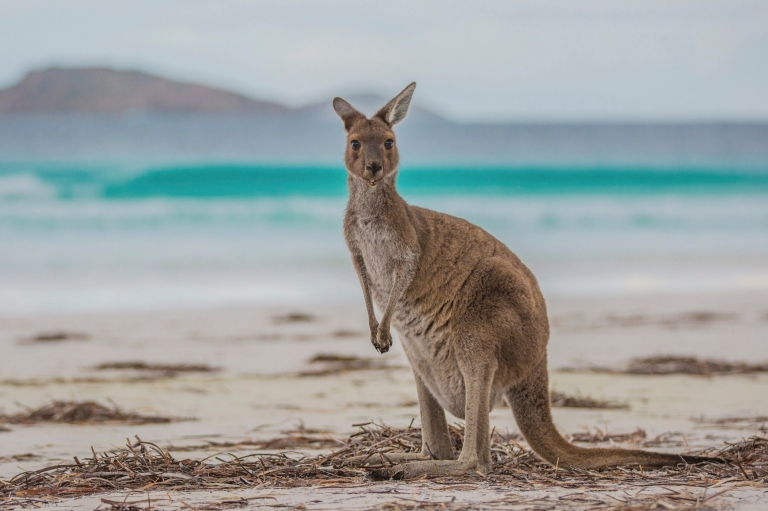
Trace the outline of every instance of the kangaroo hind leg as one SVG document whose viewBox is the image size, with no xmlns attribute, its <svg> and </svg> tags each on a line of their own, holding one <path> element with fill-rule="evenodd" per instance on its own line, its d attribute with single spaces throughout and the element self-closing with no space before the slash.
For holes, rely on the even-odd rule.
<svg viewBox="0 0 768 511">
<path fill-rule="evenodd" d="M 376 480 L 417 478 L 424 475 L 445 476 L 479 472 L 485 473 L 491 470 L 490 434 L 489 421 L 491 389 L 496 367 L 491 362 L 480 357 L 468 357 L 465 363 L 459 364 L 465 381 L 465 434 L 463 447 L 457 460 L 435 460 L 411 462 L 377 469 L 371 472 L 371 478 Z"/>
<path fill-rule="evenodd" d="M 422 430 L 422 443 L 420 452 L 404 453 L 400 452 L 376 453 L 366 455 L 356 456 L 350 459 L 350 463 L 367 467 L 396 464 L 411 461 L 435 459 L 440 460 L 448 460 L 453 459 L 453 450 L 444 410 L 424 384 L 423 380 L 414 372 L 419 401 Z"/>
</svg>

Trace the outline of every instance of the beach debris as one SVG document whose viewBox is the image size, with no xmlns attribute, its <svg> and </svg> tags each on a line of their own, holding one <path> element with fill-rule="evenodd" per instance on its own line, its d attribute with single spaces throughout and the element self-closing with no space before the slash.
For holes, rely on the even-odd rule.
<svg viewBox="0 0 768 511">
<path fill-rule="evenodd" d="M 703 426 L 714 426 L 720 429 L 739 429 L 758 430 L 762 432 L 768 431 L 768 416 L 730 416 L 714 418 L 700 416 L 702 417 L 692 417 L 691 420 L 696 423 Z"/>
<path fill-rule="evenodd" d="M 308 313 L 299 312 L 286 313 L 288 314 L 277 315 L 272 317 L 272 321 L 276 324 L 297 323 L 303 323 L 312 322 L 316 320 L 315 316 Z"/>
<path fill-rule="evenodd" d="M 707 326 L 717 323 L 730 323 L 737 322 L 740 318 L 740 314 L 706 311 L 689 311 L 680 313 L 651 315 L 645 314 L 636 314 L 624 315 L 610 314 L 597 318 L 591 318 L 581 313 L 553 317 L 550 322 L 553 327 L 569 330 L 594 330 L 608 328 L 640 327 L 653 326 L 672 329 Z"/>
<path fill-rule="evenodd" d="M 610 315 L 606 317 L 607 322 L 612 325 L 621 326 L 632 326 L 657 325 L 672 328 L 706 325 L 719 322 L 736 322 L 739 318 L 739 314 L 733 313 L 726 313 L 706 311 L 693 311 L 675 314 L 652 316 L 636 315 L 622 316 Z"/>
<path fill-rule="evenodd" d="M 613 374 L 653 375 L 670 375 L 674 374 L 701 375 L 707 376 L 712 375 L 747 374 L 768 372 L 768 362 L 758 363 L 735 362 L 713 359 L 702 359 L 692 356 L 664 355 L 647 357 L 633 358 L 618 368 L 599 366 L 590 366 L 563 368 L 559 371 L 568 372 L 587 372 Z"/>
<path fill-rule="evenodd" d="M 678 356 L 668 355 L 631 359 L 625 372 L 629 374 L 691 374 L 700 375 L 723 374 L 738 374 L 768 372 L 768 363 L 751 364 L 744 362 L 733 362 L 711 359 L 701 359 L 690 356 Z"/>
<path fill-rule="evenodd" d="M 606 430 L 604 431 L 598 428 L 588 428 L 583 432 L 575 433 L 568 436 L 568 440 L 572 442 L 593 444 L 606 442 L 615 443 L 625 443 L 629 442 L 635 444 L 639 444 L 644 442 L 647 436 L 645 430 L 638 428 L 632 432 L 624 433 L 610 433 Z"/>
<path fill-rule="evenodd" d="M 221 370 L 219 368 L 204 364 L 177 363 L 173 364 L 165 363 L 152 363 L 140 361 L 120 361 L 118 362 L 106 362 L 93 367 L 97 371 L 112 370 L 150 372 L 162 373 L 168 376 L 174 376 L 178 373 L 186 372 L 191 373 L 196 372 L 203 373 L 216 372 Z"/>
<path fill-rule="evenodd" d="M 150 511 L 152 508 L 152 501 L 147 499 L 139 500 L 133 500 L 129 501 L 125 499 L 121 501 L 103 498 L 102 497 L 101 502 L 108 505 L 107 511 Z M 100 507 L 96 509 L 101 509 L 101 505 Z"/>
<path fill-rule="evenodd" d="M 344 372 L 367 370 L 373 370 L 390 369 L 394 367 L 387 364 L 382 359 L 362 358 L 354 356 L 327 353 L 318 354 L 309 359 L 307 363 L 317 366 L 301 372 L 298 375 L 302 377 L 335 375 Z"/>
<path fill-rule="evenodd" d="M 551 407 L 579 408 L 594 409 L 629 409 L 629 405 L 625 403 L 614 401 L 596 399 L 588 396 L 572 396 L 556 391 L 551 391 L 550 394 Z"/>
<path fill-rule="evenodd" d="M 102 423 L 125 423 L 134 424 L 167 423 L 174 421 L 187 419 L 158 416 L 149 416 L 123 410 L 116 405 L 109 407 L 93 401 L 54 401 L 35 409 L 28 409 L 28 411 L 11 415 L 0 415 L 0 423 L 18 424 L 27 425 L 38 423 L 62 423 L 79 424 Z"/>
<path fill-rule="evenodd" d="M 547 511 L 571 509 L 597 511 L 648 511 L 652 510 L 701 511 L 722 509 L 722 506 L 715 506 L 716 499 L 728 490 L 707 493 L 706 489 L 699 491 L 689 491 L 678 489 L 666 489 L 652 493 L 647 488 L 630 492 L 626 491 L 597 494 L 593 492 L 587 492 L 580 488 L 574 488 L 572 492 L 560 494 L 534 496 L 529 494 L 509 493 L 492 497 L 484 502 L 472 501 L 463 503 L 454 497 L 437 500 L 419 500 L 395 495 L 396 501 L 386 503 L 375 508 L 378 511 L 491 511 L 502 509 L 508 509 L 532 511 Z M 460 489 L 471 489 L 461 484 Z"/>
<path fill-rule="evenodd" d="M 10 428 L 0 425 L 0 433 L 7 432 L 13 431 Z"/>
<path fill-rule="evenodd" d="M 131 374 L 130 376 L 112 377 L 96 377 L 92 376 L 82 377 L 62 377 L 17 379 L 13 378 L 9 379 L 0 380 L 0 385 L 4 386 L 25 387 L 41 387 L 59 385 L 88 384 L 121 383 L 141 383 L 157 381 L 157 380 L 176 377 L 177 373 L 170 374 L 162 373 L 148 373 L 143 373 Z"/>
<path fill-rule="evenodd" d="M 358 362 L 362 360 L 368 361 L 373 359 L 362 359 L 358 357 L 354 356 L 334 354 L 317 354 L 307 361 L 310 363 L 345 363 Z"/>
<path fill-rule="evenodd" d="M 82 341 L 90 339 L 90 335 L 84 333 L 61 331 L 51 331 L 49 332 L 45 332 L 39 333 L 33 336 L 20 339 L 23 343 L 53 343 L 65 341 Z"/>
<path fill-rule="evenodd" d="M 336 330 L 331 333 L 331 336 L 335 338 L 364 338 L 368 335 L 366 332 L 347 330 Z"/>
<path fill-rule="evenodd" d="M 421 428 L 393 428 L 372 423 L 358 424 L 359 429 L 333 451 L 313 456 L 285 452 L 249 454 L 245 456 L 221 455 L 200 459 L 177 459 L 166 449 L 136 437 L 122 448 L 81 457 L 73 457 L 74 461 L 21 473 L 6 481 L 0 480 L 0 498 L 55 497 L 73 497 L 109 491 L 143 489 L 151 485 L 154 490 L 174 490 L 233 489 L 251 487 L 283 487 L 364 484 L 367 470 L 349 465 L 350 457 L 362 455 L 417 451 L 421 444 Z M 717 450 L 709 449 L 701 453 L 724 458 L 728 463 L 681 464 L 660 469 L 622 468 L 591 471 L 549 466 L 520 443 L 518 435 L 506 435 L 494 430 L 492 434 L 493 472 L 485 476 L 469 475 L 439 479 L 441 485 L 483 482 L 507 487 L 531 489 L 532 485 L 569 488 L 602 489 L 619 484 L 626 486 L 675 485 L 706 488 L 725 482 L 763 487 L 768 486 L 768 438 L 756 437 Z M 450 432 L 456 451 L 460 450 L 464 433 L 463 427 L 451 426 Z"/>
<path fill-rule="evenodd" d="M 35 460 L 41 457 L 32 453 L 25 453 L 21 454 L 6 456 L 0 456 L 0 463 L 13 462 L 21 462 L 26 461 Z"/>
<path fill-rule="evenodd" d="M 318 450 L 336 447 L 344 443 L 335 439 L 327 432 L 322 430 L 307 428 L 301 423 L 297 428 L 281 431 L 281 436 L 269 439 L 247 439 L 235 441 L 216 441 L 206 440 L 204 444 L 184 446 L 169 446 L 165 449 L 171 452 L 207 451 L 214 450 L 221 451 L 225 449 L 229 451 L 246 449 L 251 450 L 278 450 L 282 451 L 304 449 Z"/>
</svg>

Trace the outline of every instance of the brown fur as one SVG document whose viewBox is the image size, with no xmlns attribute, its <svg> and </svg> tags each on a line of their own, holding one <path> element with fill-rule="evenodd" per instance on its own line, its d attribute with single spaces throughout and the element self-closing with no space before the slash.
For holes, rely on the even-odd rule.
<svg viewBox="0 0 768 511">
<path fill-rule="evenodd" d="M 363 290 L 374 347 L 383 354 L 391 345 L 390 326 L 396 328 L 415 375 L 421 411 L 423 441 L 421 454 L 387 454 L 387 459 L 406 463 L 373 471 L 374 478 L 412 478 L 427 474 L 447 475 L 490 471 L 489 413 L 493 405 L 505 399 L 511 406 L 520 429 L 533 450 L 549 463 L 588 469 L 630 464 L 657 466 L 701 462 L 704 458 L 621 449 L 584 449 L 568 444 L 556 430 L 550 412 L 546 350 L 550 333 L 545 302 L 532 272 L 503 244 L 482 229 L 462 219 L 409 205 L 398 195 L 395 184 L 400 160 L 392 126 L 405 117 L 415 86 L 414 82 L 369 120 L 341 98 L 334 98 L 333 106 L 345 125 L 348 140 L 345 158 L 350 196 L 343 231 Z M 458 459 L 454 460 L 444 410 L 467 421 L 464 445 Z M 370 464 L 386 462 L 376 455 L 358 460 Z M 384 312 L 379 323 L 375 318 L 374 303 Z"/>
</svg>

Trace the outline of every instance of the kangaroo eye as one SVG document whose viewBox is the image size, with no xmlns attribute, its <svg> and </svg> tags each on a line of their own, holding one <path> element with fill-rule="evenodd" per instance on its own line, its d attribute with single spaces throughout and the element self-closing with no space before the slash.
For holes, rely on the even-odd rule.
<svg viewBox="0 0 768 511">
<path fill-rule="evenodd" d="M 384 145 L 387 150 L 392 149 L 394 142 L 392 139 L 389 139 L 385 141 Z"/>
<path fill-rule="evenodd" d="M 360 149 L 361 145 L 360 141 L 354 140 L 352 142 L 351 140 L 351 145 L 352 149 L 356 151 Z"/>
</svg>

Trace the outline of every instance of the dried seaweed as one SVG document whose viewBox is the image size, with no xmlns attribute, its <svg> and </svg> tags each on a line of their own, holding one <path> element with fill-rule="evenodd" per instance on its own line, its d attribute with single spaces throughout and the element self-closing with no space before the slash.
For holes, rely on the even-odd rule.
<svg viewBox="0 0 768 511">
<path fill-rule="evenodd" d="M 600 317 L 590 317 L 578 313 L 569 315 L 552 317 L 551 322 L 552 327 L 565 329 L 570 331 L 597 330 L 607 328 L 659 327 L 669 329 L 687 328 L 708 326 L 717 323 L 733 323 L 739 321 L 740 315 L 736 313 L 727 313 L 708 311 L 691 311 L 679 313 L 650 315 L 644 314 L 636 314 L 624 315 L 610 314 Z"/>
<path fill-rule="evenodd" d="M 636 358 L 632 359 L 622 367 L 616 368 L 597 366 L 591 366 L 575 368 L 564 368 L 560 371 L 573 372 L 585 371 L 597 373 L 616 374 L 649 375 L 669 375 L 673 374 L 706 375 L 750 374 L 768 372 L 768 362 L 754 364 L 743 362 L 731 362 L 723 360 L 709 359 L 701 359 L 691 356 L 662 355 L 650 357 Z"/>
<path fill-rule="evenodd" d="M 302 423 L 298 428 L 281 431 L 281 436 L 269 439 L 248 439 L 231 442 L 206 441 L 204 444 L 183 446 L 168 446 L 167 450 L 173 452 L 205 451 L 216 450 L 221 451 L 225 449 L 229 451 L 246 449 L 263 451 L 270 450 L 293 450 L 304 449 L 319 450 L 344 445 L 341 441 L 335 439 L 329 434 L 323 431 L 305 428 Z"/>
<path fill-rule="evenodd" d="M 30 337 L 21 339 L 22 342 L 27 343 L 47 343 L 67 341 L 81 341 L 90 339 L 89 335 L 84 333 L 60 331 L 52 331 L 50 332 L 43 332 Z"/>
<path fill-rule="evenodd" d="M 642 493 L 638 490 L 633 494 L 624 493 L 617 495 L 598 495 L 587 493 L 571 493 L 559 496 L 551 495 L 538 497 L 509 493 L 485 502 L 460 503 L 454 498 L 432 501 L 426 501 L 400 497 L 397 501 L 377 506 L 376 511 L 430 511 L 434 510 L 461 511 L 512 509 L 523 511 L 550 511 L 560 509 L 587 509 L 591 511 L 640 511 L 669 509 L 679 511 L 695 510 L 700 511 L 717 509 L 712 502 L 721 492 L 707 494 L 703 491 L 696 494 L 680 489 L 665 489 L 665 491 L 654 494 Z"/>
<path fill-rule="evenodd" d="M 730 416 L 715 418 L 707 418 L 703 417 L 693 417 L 691 420 L 702 426 L 713 426 L 722 429 L 759 431 L 761 433 L 768 432 L 768 416 Z"/>
<path fill-rule="evenodd" d="M 128 423 L 133 424 L 166 423 L 178 420 L 189 420 L 185 419 L 159 416 L 149 416 L 123 410 L 115 405 L 108 407 L 93 401 L 78 402 L 74 401 L 54 401 L 41 407 L 12 415 L 0 415 L 0 423 L 20 424 L 27 425 L 44 422 L 49 423 L 75 423 L 79 424 L 94 423 Z"/>
<path fill-rule="evenodd" d="M 604 400 L 600 400 L 586 396 L 571 396 L 553 390 L 550 394 L 551 406 L 556 407 L 581 408 L 594 409 L 629 409 L 629 404 L 614 401 Z"/>
<path fill-rule="evenodd" d="M 32 453 L 25 453 L 21 454 L 6 456 L 0 456 L 0 463 L 11 462 L 17 462 L 35 460 L 41 457 Z"/>
<path fill-rule="evenodd" d="M 292 313 L 288 313 L 286 314 L 273 316 L 272 319 L 275 324 L 298 323 L 302 323 L 313 322 L 316 318 L 312 315 L 308 313 L 298 312 L 294 312 Z"/>
<path fill-rule="evenodd" d="M 58 385 L 89 384 L 118 383 L 141 383 L 152 382 L 164 379 L 175 377 L 176 373 L 171 374 L 151 372 L 153 373 L 140 373 L 133 375 L 122 377 L 63 377 L 20 379 L 8 379 L 0 380 L 0 385 L 4 386 L 27 387 L 38 387 Z"/>
<path fill-rule="evenodd" d="M 626 371 L 627 374 L 693 374 L 700 375 L 723 374 L 738 374 L 764 372 L 768 372 L 768 363 L 756 364 L 741 362 L 732 362 L 710 359 L 699 359 L 695 357 L 669 356 L 652 357 L 633 359 L 629 364 Z"/>
<path fill-rule="evenodd" d="M 379 370 L 393 368 L 380 359 L 365 358 L 361 358 L 353 356 L 333 354 L 317 354 L 306 362 L 318 367 L 299 372 L 297 376 L 308 377 L 324 376 L 335 375 L 344 372 L 367 370 Z"/>
<path fill-rule="evenodd" d="M 645 430 L 638 428 L 634 431 L 627 433 L 609 433 L 607 430 L 603 431 L 598 428 L 593 428 L 582 432 L 568 435 L 568 439 L 573 442 L 588 443 L 592 444 L 609 442 L 614 443 L 622 443 L 629 442 L 637 444 L 645 441 L 647 436 Z"/>
<path fill-rule="evenodd" d="M 94 367 L 95 370 L 128 370 L 165 373 L 171 375 L 182 372 L 213 372 L 220 371 L 220 369 L 206 364 L 193 364 L 179 363 L 175 364 L 159 363 L 151 363 L 140 361 L 126 361 L 124 362 L 108 362 L 100 364 Z"/>
<path fill-rule="evenodd" d="M 263 487 L 285 487 L 357 484 L 363 483 L 367 471 L 348 465 L 351 456 L 399 451 L 417 451 L 421 442 L 421 431 L 417 428 L 398 429 L 368 423 L 359 425 L 360 430 L 351 436 L 338 448 L 330 453 L 310 457 L 295 453 L 259 453 L 241 457 L 230 455 L 199 460 L 174 458 L 169 451 L 153 443 L 141 441 L 138 437 L 123 448 L 101 453 L 92 452 L 92 457 L 81 460 L 75 457 L 74 462 L 21 473 L 8 481 L 0 481 L 0 498 L 33 498 L 45 496 L 79 496 L 107 491 L 144 489 L 171 490 L 232 489 L 259 485 Z M 754 486 L 768 486 L 768 438 L 756 437 L 717 450 L 711 449 L 704 452 L 728 460 L 727 464 L 680 465 L 656 470 L 620 468 L 598 472 L 549 466 L 518 442 L 516 435 L 505 435 L 494 431 L 492 439 L 493 472 L 483 480 L 511 487 L 529 488 L 533 485 L 599 489 L 614 488 L 617 484 L 639 486 L 676 485 L 708 487 L 718 483 L 744 483 Z M 473 483 L 483 479 L 480 475 L 471 475 L 440 479 L 441 484 Z M 450 431 L 456 450 L 461 448 L 464 431 L 458 427 L 451 427 Z"/>
<path fill-rule="evenodd" d="M 362 361 L 367 361 L 371 359 L 362 359 L 358 357 L 346 355 L 332 354 L 318 354 L 308 360 L 308 363 L 346 363 Z"/>
<path fill-rule="evenodd" d="M 369 335 L 365 332 L 346 330 L 336 330 L 331 333 L 331 337 L 338 338 L 363 338 Z"/>
</svg>

